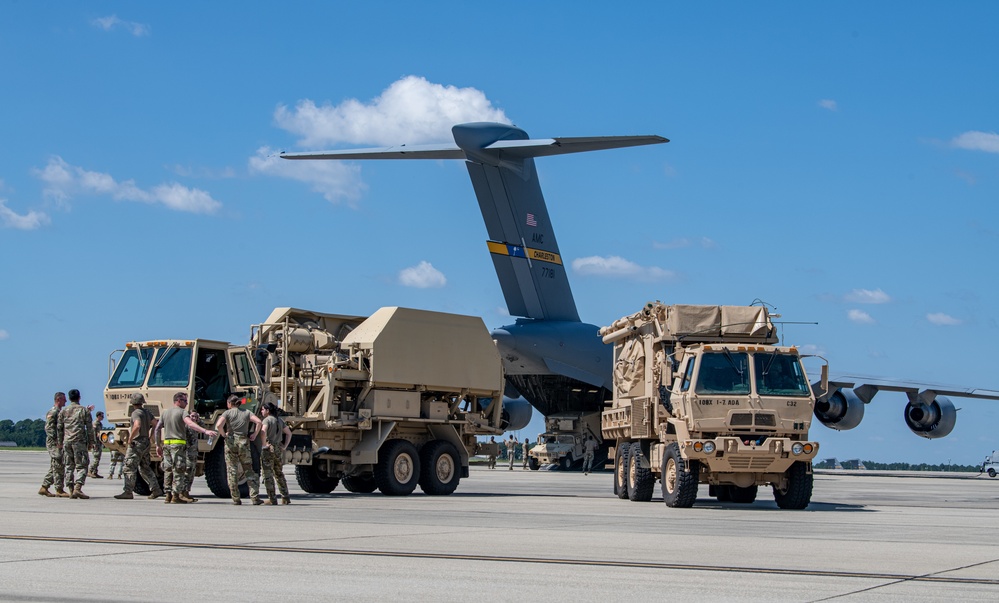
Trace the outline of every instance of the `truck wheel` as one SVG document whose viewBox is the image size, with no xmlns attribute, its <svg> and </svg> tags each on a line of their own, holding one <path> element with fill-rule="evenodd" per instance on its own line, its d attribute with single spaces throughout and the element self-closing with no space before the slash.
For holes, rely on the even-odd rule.
<svg viewBox="0 0 999 603">
<path fill-rule="evenodd" d="M 230 498 L 225 458 L 224 443 L 220 442 L 206 455 L 204 465 L 204 473 L 207 484 L 214 495 L 219 498 Z M 250 445 L 252 467 L 259 477 L 260 467 L 260 452 L 256 446 Z M 249 497 L 249 489 L 245 475 L 240 475 L 238 481 L 239 493 L 241 497 Z"/>
<path fill-rule="evenodd" d="M 651 500 L 655 484 L 655 478 L 650 468 L 643 467 L 642 460 L 647 462 L 640 442 L 632 442 L 629 456 L 629 465 L 627 487 L 628 498 L 632 501 L 646 502 Z"/>
<path fill-rule="evenodd" d="M 618 442 L 616 449 L 615 464 L 614 487 L 614 492 L 620 499 L 624 499 L 628 498 L 627 485 L 627 478 L 629 470 L 628 463 L 630 451 L 630 443 L 624 442 Z"/>
<path fill-rule="evenodd" d="M 788 483 L 785 490 L 779 489 L 776 485 L 772 488 L 777 506 L 782 509 L 793 510 L 799 510 L 804 509 L 808 506 L 812 492 L 813 480 L 813 475 L 807 471 L 807 465 L 803 462 L 795 461 L 787 471 Z"/>
<path fill-rule="evenodd" d="M 709 496 L 713 496 L 720 502 L 727 502 L 732 500 L 731 489 L 731 485 L 709 485 Z"/>
<path fill-rule="evenodd" d="M 567 453 L 559 462 L 559 468 L 564 471 L 568 471 L 571 470 L 573 463 L 573 459 L 571 453 Z"/>
<path fill-rule="evenodd" d="M 530 470 L 535 471 L 540 468 L 540 464 L 536 457 L 529 457 L 528 462 L 528 466 Z"/>
<path fill-rule="evenodd" d="M 134 491 L 137 495 L 145 496 L 151 494 L 151 488 L 143 478 L 141 474 L 137 473 Z M 164 474 L 162 473 L 161 462 L 151 462 L 151 467 L 157 478 L 161 492 L 163 489 Z"/>
<path fill-rule="evenodd" d="M 365 474 L 345 477 L 341 481 L 346 490 L 353 493 L 371 493 L 378 488 L 371 474 Z"/>
<path fill-rule="evenodd" d="M 993 468 L 989 468 L 987 472 L 990 478 L 992 478 L 996 477 L 997 471 Z"/>
<path fill-rule="evenodd" d="M 730 500 L 735 503 L 744 504 L 753 503 L 756 499 L 758 492 L 758 485 L 754 485 L 749 487 L 729 486 Z"/>
<path fill-rule="evenodd" d="M 419 484 L 423 492 L 428 495 L 448 495 L 454 492 L 459 483 L 461 475 L 461 461 L 457 450 L 453 444 L 444 440 L 434 440 L 425 444 L 420 451 L 420 465 L 422 470 L 419 476 Z"/>
<path fill-rule="evenodd" d="M 394 439 L 386 442 L 378 453 L 379 459 L 374 470 L 374 478 L 379 490 L 386 495 L 398 496 L 410 494 L 414 491 L 419 481 L 420 471 L 420 460 L 415 446 L 406 440 Z"/>
<path fill-rule="evenodd" d="M 322 470 L 315 464 L 309 465 L 296 465 L 295 470 L 296 480 L 303 491 L 312 494 L 327 494 L 331 492 L 336 488 L 340 481 L 338 478 L 329 476 L 326 471 Z"/>
<path fill-rule="evenodd" d="M 662 463 L 662 492 L 664 501 L 668 506 L 676 508 L 691 508 L 696 500 L 699 475 L 699 465 L 696 461 L 691 463 L 690 471 L 684 470 L 684 462 L 676 443 L 672 443 L 666 448 Z"/>
</svg>

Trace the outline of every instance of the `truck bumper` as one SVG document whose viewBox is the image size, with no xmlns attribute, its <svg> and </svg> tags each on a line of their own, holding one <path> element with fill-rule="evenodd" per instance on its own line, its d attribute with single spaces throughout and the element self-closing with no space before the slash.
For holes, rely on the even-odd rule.
<svg viewBox="0 0 999 603">
<path fill-rule="evenodd" d="M 746 440 L 736 437 L 720 437 L 712 439 L 692 439 L 679 442 L 682 455 L 687 459 L 699 461 L 708 467 L 709 471 L 723 473 L 783 473 L 796 461 L 811 462 L 818 453 L 819 443 L 811 441 L 793 441 L 788 438 L 767 438 L 761 441 L 755 440 Z"/>
</svg>

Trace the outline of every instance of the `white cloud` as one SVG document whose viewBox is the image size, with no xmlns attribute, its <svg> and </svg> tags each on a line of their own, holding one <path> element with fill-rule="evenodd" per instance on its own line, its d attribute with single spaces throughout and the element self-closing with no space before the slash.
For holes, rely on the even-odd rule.
<svg viewBox="0 0 999 603">
<path fill-rule="evenodd" d="M 2 329 L 0 329 L 0 341 L 6 340 L 9 338 L 9 334 L 6 330 Z"/>
<path fill-rule="evenodd" d="M 951 145 L 958 148 L 969 150 L 974 150 L 995 153 L 999 153 L 999 134 L 993 132 L 969 131 L 961 134 L 951 140 Z"/>
<path fill-rule="evenodd" d="M 827 353 L 824 348 L 818 345 L 814 344 L 806 344 L 797 346 L 800 354 L 805 355 L 814 355 L 823 356 Z"/>
<path fill-rule="evenodd" d="M 79 194 L 89 194 L 101 196 L 108 196 L 117 201 L 128 201 L 152 204 L 161 204 L 171 209 L 193 213 L 212 214 L 218 211 L 223 205 L 204 191 L 186 187 L 177 183 L 161 184 L 147 190 L 139 188 L 133 180 L 118 182 L 109 174 L 89 171 L 68 164 L 59 156 L 52 158 L 44 169 L 34 171 L 35 176 L 45 183 L 43 194 L 48 198 L 64 204 Z"/>
<path fill-rule="evenodd" d="M 938 326 L 956 326 L 962 324 L 963 321 L 944 313 L 930 313 L 926 315 L 926 319 L 932 324 Z"/>
<path fill-rule="evenodd" d="M 460 88 L 428 82 L 424 77 L 406 76 L 393 83 L 369 103 L 348 99 L 337 105 L 325 104 L 318 106 L 311 100 L 305 99 L 298 102 L 293 110 L 281 105 L 276 109 L 274 117 L 279 127 L 300 137 L 299 144 L 306 147 L 344 143 L 395 145 L 404 143 L 415 144 L 452 140 L 451 127 L 458 123 L 481 121 L 511 123 L 503 111 L 494 107 L 484 93 L 474 88 Z"/>
<path fill-rule="evenodd" d="M 855 289 L 844 296 L 845 300 L 852 303 L 875 304 L 883 304 L 891 301 L 891 297 L 879 288 L 875 290 L 861 289 Z"/>
<path fill-rule="evenodd" d="M 92 19 L 90 24 L 105 31 L 110 31 L 117 28 L 123 28 L 136 37 L 141 37 L 149 34 L 150 30 L 149 26 L 140 23 L 122 20 L 116 15 Z"/>
<path fill-rule="evenodd" d="M 818 102 L 818 106 L 824 109 L 834 112 L 838 111 L 838 105 L 836 101 L 831 99 L 822 99 Z"/>
<path fill-rule="evenodd" d="M 353 207 L 367 188 L 360 179 L 360 168 L 355 164 L 336 161 L 294 161 L 279 158 L 270 147 L 261 147 L 254 156 L 249 159 L 249 168 L 251 172 L 291 179 L 309 184 L 312 190 L 321 194 L 332 203 L 343 201 Z"/>
<path fill-rule="evenodd" d="M 876 322 L 867 312 L 857 309 L 852 309 L 848 311 L 848 319 L 853 322 L 859 324 L 873 324 Z"/>
<path fill-rule="evenodd" d="M 398 277 L 399 283 L 407 287 L 424 288 L 436 288 L 445 287 L 447 280 L 443 273 L 435 268 L 428 261 L 421 261 L 418 265 L 401 270 Z"/>
<path fill-rule="evenodd" d="M 676 273 L 653 266 L 642 266 L 618 256 L 603 257 L 597 256 L 592 256 L 575 259 L 572 263 L 572 269 L 582 275 L 617 278 L 624 278 L 645 281 L 654 281 L 667 280 L 675 277 Z"/>
<path fill-rule="evenodd" d="M 22 230 L 33 230 L 50 223 L 50 217 L 45 213 L 32 210 L 25 214 L 19 214 L 8 208 L 5 199 L 0 199 L 0 220 L 4 227 Z"/>
</svg>

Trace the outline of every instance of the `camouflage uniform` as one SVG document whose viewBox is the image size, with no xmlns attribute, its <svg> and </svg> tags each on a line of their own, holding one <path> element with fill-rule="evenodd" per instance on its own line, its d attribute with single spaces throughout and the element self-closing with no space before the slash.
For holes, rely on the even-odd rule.
<svg viewBox="0 0 999 603">
<path fill-rule="evenodd" d="M 592 437 L 588 437 L 584 445 L 583 468 L 584 474 L 588 474 L 591 470 L 595 452 L 598 446 L 596 442 Z"/>
<path fill-rule="evenodd" d="M 199 434 L 188 426 L 186 432 L 186 439 L 187 443 L 186 448 L 187 463 L 186 489 L 184 493 L 189 495 L 190 489 L 196 476 L 197 463 L 198 457 L 198 442 Z"/>
<path fill-rule="evenodd" d="M 54 406 L 47 413 L 45 420 L 46 448 L 50 457 L 50 468 L 43 480 L 42 487 L 46 489 L 54 484 L 58 493 L 64 490 L 64 465 L 63 452 L 60 446 L 64 436 L 64 426 L 61 419 L 61 409 Z"/>
<path fill-rule="evenodd" d="M 529 449 L 529 439 L 526 437 L 522 445 L 522 469 L 528 469 Z"/>
<path fill-rule="evenodd" d="M 122 452 L 115 450 L 111 450 L 111 462 L 108 479 L 114 478 L 114 473 L 116 465 L 118 466 L 118 478 L 121 479 L 124 466 L 124 455 Z"/>
<path fill-rule="evenodd" d="M 277 487 L 286 505 L 290 498 L 287 483 L 283 470 L 284 459 L 283 438 L 283 431 L 286 423 L 280 418 L 275 416 L 268 416 L 263 421 L 263 429 L 268 447 L 264 447 L 261 452 L 261 466 L 264 484 L 271 504 L 276 503 L 275 490 L 275 477 L 277 481 Z"/>
<path fill-rule="evenodd" d="M 76 400 L 69 403 L 61 412 L 64 432 L 63 447 L 66 464 L 65 468 L 67 482 L 72 479 L 75 470 L 75 486 L 81 488 L 85 484 L 89 462 L 88 447 L 92 445 L 93 439 L 93 426 L 90 411 Z"/>
<path fill-rule="evenodd" d="M 95 420 L 93 424 L 93 459 L 90 465 L 89 472 L 92 476 L 97 476 L 99 466 L 102 456 L 103 448 L 103 444 L 100 440 L 100 433 L 104 428 L 101 420 Z"/>
<path fill-rule="evenodd" d="M 249 488 L 250 498 L 256 503 L 259 498 L 259 481 L 258 476 L 253 470 L 248 432 L 250 426 L 249 411 L 231 408 L 221 415 L 226 419 L 228 435 L 225 439 L 225 455 L 228 483 L 232 499 L 235 503 L 241 499 L 238 486 L 239 472 L 241 468 L 245 475 Z"/>
<path fill-rule="evenodd" d="M 509 459 L 509 470 L 513 470 L 515 461 L 516 450 L 518 445 L 517 440 L 512 437 L 506 442 L 506 446 L 507 452 Z"/>
<path fill-rule="evenodd" d="M 188 429 L 183 421 L 185 410 L 175 406 L 164 410 L 160 419 L 164 442 L 162 462 L 164 477 L 163 489 L 168 495 L 168 501 L 170 492 L 178 496 L 187 491 L 187 445 L 186 434 Z"/>
<path fill-rule="evenodd" d="M 141 475 L 149 487 L 153 496 L 163 495 L 158 480 L 150 464 L 150 451 L 149 428 L 152 418 L 152 413 L 142 408 L 134 408 L 131 417 L 131 422 L 139 421 L 140 425 L 139 431 L 135 438 L 129 441 L 124 460 L 124 492 L 130 494 L 134 491 L 137 475 Z"/>
</svg>

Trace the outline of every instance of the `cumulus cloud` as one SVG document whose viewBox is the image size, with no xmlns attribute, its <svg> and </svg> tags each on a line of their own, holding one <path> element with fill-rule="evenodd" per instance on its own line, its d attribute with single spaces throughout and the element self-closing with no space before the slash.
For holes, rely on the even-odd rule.
<svg viewBox="0 0 999 603">
<path fill-rule="evenodd" d="M 847 315 L 849 320 L 858 324 L 873 324 L 876 322 L 871 315 L 864 311 L 857 309 L 850 309 Z"/>
<path fill-rule="evenodd" d="M 824 109 L 834 112 L 838 111 L 838 105 L 836 101 L 831 99 L 822 99 L 818 102 L 818 106 Z"/>
<path fill-rule="evenodd" d="M 149 26 L 140 23 L 122 20 L 116 15 L 109 16 L 92 19 L 90 24 L 105 31 L 110 31 L 120 28 L 125 30 L 135 37 L 142 37 L 150 34 L 150 30 Z"/>
<path fill-rule="evenodd" d="M 437 288 L 444 287 L 447 281 L 443 273 L 432 266 L 432 264 L 426 261 L 421 261 L 418 265 L 403 269 L 399 272 L 398 279 L 403 286 L 419 288 Z"/>
<path fill-rule="evenodd" d="M 50 223 L 50 218 L 46 213 L 31 210 L 25 214 L 18 214 L 6 206 L 6 199 L 0 199 L 0 220 L 4 227 L 22 230 L 33 230 Z"/>
<path fill-rule="evenodd" d="M 209 214 L 217 212 L 223 205 L 204 191 L 186 187 L 177 183 L 160 184 L 149 189 L 139 188 L 133 180 L 117 181 L 109 174 L 84 170 L 83 168 L 70 165 L 58 156 L 51 159 L 44 169 L 34 171 L 35 176 L 44 182 L 43 195 L 48 198 L 64 205 L 78 194 L 87 194 L 110 197 L 117 201 L 128 201 L 163 205 L 170 209 L 192 213 Z"/>
<path fill-rule="evenodd" d="M 875 290 L 861 289 L 855 289 L 844 296 L 845 300 L 852 303 L 875 304 L 883 304 L 891 301 L 891 297 L 879 288 Z"/>
<path fill-rule="evenodd" d="M 938 326 L 956 326 L 962 324 L 962 321 L 945 313 L 939 312 L 941 313 L 930 313 L 926 315 L 926 319 L 932 324 Z"/>
<path fill-rule="evenodd" d="M 653 266 L 642 266 L 618 256 L 603 257 L 597 256 L 592 256 L 575 259 L 572 263 L 573 270 L 582 275 L 604 277 L 633 279 L 643 281 L 658 281 L 671 279 L 677 276 L 674 272 Z"/>
<path fill-rule="evenodd" d="M 999 134 L 992 132 L 968 131 L 957 136 L 951 140 L 951 145 L 957 148 L 995 153 L 999 153 Z"/>
<path fill-rule="evenodd" d="M 300 137 L 299 144 L 306 147 L 344 143 L 388 145 L 429 143 L 451 140 L 451 127 L 458 123 L 480 121 L 511 123 L 502 110 L 494 107 L 484 93 L 472 87 L 461 88 L 433 83 L 413 75 L 400 78 L 367 104 L 353 98 L 336 105 L 327 104 L 318 105 L 310 99 L 300 100 L 292 110 L 282 104 L 276 109 L 274 117 L 279 127 Z"/>
<path fill-rule="evenodd" d="M 0 342 L 9 338 L 9 334 L 6 330 L 2 329 L 0 329 Z"/>
<path fill-rule="evenodd" d="M 360 168 L 355 164 L 333 161 L 323 161 L 287 160 L 279 158 L 270 147 L 261 147 L 254 156 L 249 159 L 250 172 L 290 179 L 308 184 L 312 190 L 319 193 L 330 202 L 337 203 L 343 201 L 353 207 L 367 188 L 360 179 Z"/>
</svg>

